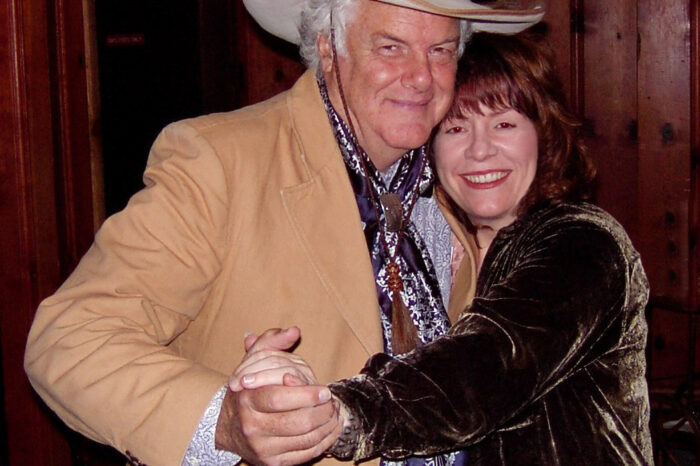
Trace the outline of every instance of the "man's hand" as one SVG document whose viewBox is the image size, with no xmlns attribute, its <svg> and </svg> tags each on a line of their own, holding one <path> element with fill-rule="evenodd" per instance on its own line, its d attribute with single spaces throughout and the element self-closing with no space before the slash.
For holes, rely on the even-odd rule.
<svg viewBox="0 0 700 466">
<path fill-rule="evenodd" d="M 224 400 L 217 424 L 215 442 L 217 448 L 234 452 L 251 464 L 278 465 L 297 464 L 310 461 L 329 449 L 341 433 L 342 425 L 337 404 L 331 400 L 331 394 L 327 387 L 318 385 L 314 374 L 302 358 L 286 351 L 294 346 L 300 339 L 300 331 L 296 326 L 285 330 L 271 329 L 258 336 L 249 334 L 244 341 L 247 354 L 229 380 L 229 389 Z"/>
<path fill-rule="evenodd" d="M 215 442 L 217 448 L 235 452 L 247 462 L 258 465 L 287 465 L 303 463 L 318 457 L 332 445 L 341 433 L 343 422 L 339 419 L 337 406 L 331 399 L 330 392 L 326 386 L 310 385 L 292 387 L 275 385 L 237 392 L 228 391 L 224 400 L 217 425 Z"/>
</svg>

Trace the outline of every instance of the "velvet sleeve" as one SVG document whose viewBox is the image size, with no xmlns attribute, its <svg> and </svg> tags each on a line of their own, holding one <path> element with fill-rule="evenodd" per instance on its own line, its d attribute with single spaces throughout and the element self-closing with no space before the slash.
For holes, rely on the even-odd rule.
<svg viewBox="0 0 700 466">
<path fill-rule="evenodd" d="M 562 381 L 610 349 L 619 338 L 623 326 L 627 276 L 627 261 L 613 234 L 596 223 L 570 219 L 550 222 L 509 238 L 497 238 L 485 260 L 474 301 L 446 336 L 403 356 L 396 357 L 380 354 L 370 359 L 360 375 L 331 385 L 331 391 L 353 412 L 359 433 L 353 459 L 358 460 L 380 455 L 394 459 L 409 455 L 425 455 L 473 444 L 491 432 L 518 420 L 517 416 Z"/>
</svg>

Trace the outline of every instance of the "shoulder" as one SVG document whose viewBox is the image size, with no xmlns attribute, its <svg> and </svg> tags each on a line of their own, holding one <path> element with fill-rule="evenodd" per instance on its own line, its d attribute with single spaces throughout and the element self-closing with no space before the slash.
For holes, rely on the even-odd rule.
<svg viewBox="0 0 700 466">
<path fill-rule="evenodd" d="M 311 122 L 327 122 L 314 74 L 307 71 L 292 88 L 261 102 L 229 112 L 216 113 L 178 121 L 167 126 L 161 133 L 157 141 L 162 139 L 176 141 L 180 143 L 192 141 L 222 154 L 231 154 L 237 152 L 253 152 L 258 156 L 273 148 L 287 150 L 296 146 L 297 134 Z"/>
<path fill-rule="evenodd" d="M 560 256 L 561 262 L 570 262 L 571 267 L 579 267 L 586 263 L 593 267 L 604 265 L 608 268 L 623 270 L 641 269 L 641 260 L 639 255 L 622 225 L 611 215 L 601 208 L 585 202 L 566 203 L 533 209 L 521 219 L 513 234 L 523 250 L 534 251 L 538 254 L 543 251 Z"/>
<path fill-rule="evenodd" d="M 564 234 L 572 234 L 583 231 L 609 236 L 615 243 L 626 244 L 630 243 L 629 237 L 621 224 L 611 215 L 600 207 L 584 202 L 563 202 L 555 205 L 537 208 L 530 211 L 519 221 L 521 231 L 527 231 L 531 236 L 536 232 L 543 234 L 550 234 L 554 231 Z"/>
<path fill-rule="evenodd" d="M 293 87 L 266 100 L 229 112 L 217 113 L 180 121 L 174 124 L 189 126 L 202 133 L 212 134 L 235 131 L 244 135 L 251 128 L 263 129 L 267 126 L 279 127 L 280 123 L 305 118 L 316 115 L 318 109 L 322 109 L 322 103 L 315 76 L 312 72 L 308 71 L 297 80 Z"/>
</svg>

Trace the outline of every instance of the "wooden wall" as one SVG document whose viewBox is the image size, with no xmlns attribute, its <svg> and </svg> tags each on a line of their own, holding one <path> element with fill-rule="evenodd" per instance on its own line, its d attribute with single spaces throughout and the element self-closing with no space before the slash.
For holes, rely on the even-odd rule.
<svg viewBox="0 0 700 466">
<path fill-rule="evenodd" d="M 73 461 L 61 427 L 38 403 L 23 375 L 22 358 L 26 333 L 39 300 L 53 291 L 90 243 L 94 229 L 102 217 L 97 108 L 93 62 L 92 1 L 70 2 L 63 0 L 7 0 L 0 3 L 0 227 L 0 329 L 4 403 L 4 422 L 7 451 L 0 454 L 0 463 L 68 465 Z M 700 219 L 697 180 L 700 140 L 699 37 L 700 15 L 696 1 L 680 0 L 546 0 L 548 37 L 555 47 L 559 68 L 572 105 L 584 117 L 590 150 L 599 165 L 599 202 L 622 222 L 640 251 L 655 295 L 664 297 L 673 309 L 695 310 L 698 304 L 697 229 Z M 202 74 L 206 82 L 225 84 L 226 76 L 216 70 L 221 59 L 231 59 L 237 82 L 232 95 L 217 94 L 218 84 L 203 88 L 205 102 L 235 102 L 236 106 L 258 101 L 289 87 L 302 71 L 293 48 L 263 33 L 247 16 L 239 0 L 207 0 L 208 9 L 222 8 L 222 18 L 232 18 L 235 24 L 224 50 L 203 50 Z M 675 383 L 688 368 L 691 333 L 688 316 L 658 309 L 651 312 L 651 376 L 655 384 L 664 381 Z M 214 43 L 217 38 L 202 32 L 203 42 Z M 221 29 L 227 25 L 209 16 Z"/>
</svg>

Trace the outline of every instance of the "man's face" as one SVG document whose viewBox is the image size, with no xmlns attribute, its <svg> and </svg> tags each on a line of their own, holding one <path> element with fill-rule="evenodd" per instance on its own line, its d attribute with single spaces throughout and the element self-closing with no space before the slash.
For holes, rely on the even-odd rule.
<svg viewBox="0 0 700 466">
<path fill-rule="evenodd" d="M 360 143 L 380 170 L 390 165 L 408 150 L 421 146 L 429 138 L 432 128 L 440 122 L 448 109 L 452 100 L 459 42 L 459 20 L 368 0 L 364 0 L 359 5 L 355 16 L 347 28 L 347 55 L 338 57 L 341 81 L 351 117 Z M 318 41 L 322 58 L 321 64 L 334 108 L 344 115 L 329 50 L 330 46 L 324 37 Z"/>
</svg>

